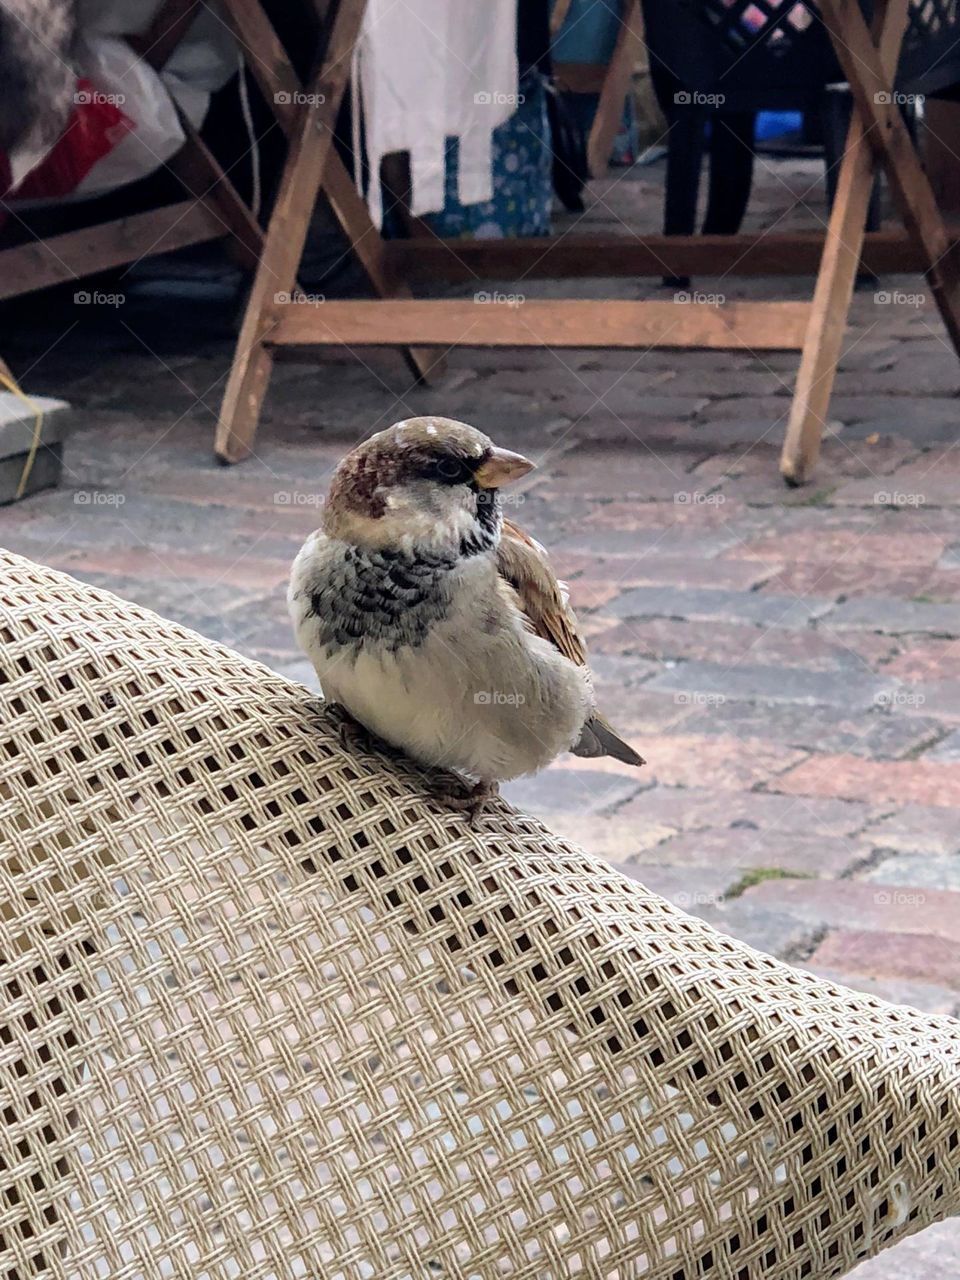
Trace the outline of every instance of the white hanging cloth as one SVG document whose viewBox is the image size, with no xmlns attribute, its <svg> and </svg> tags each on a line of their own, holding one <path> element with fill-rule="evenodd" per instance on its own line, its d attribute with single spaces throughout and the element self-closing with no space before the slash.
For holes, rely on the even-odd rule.
<svg viewBox="0 0 960 1280">
<path fill-rule="evenodd" d="M 362 101 L 364 138 L 370 175 L 368 203 L 375 226 L 382 226 L 383 214 L 379 174 L 381 157 L 396 151 L 409 151 L 411 174 L 411 212 L 417 216 L 441 210 L 444 204 L 445 140 L 451 136 L 459 138 L 459 198 L 465 205 L 492 199 L 492 131 L 514 113 L 518 102 L 518 71 L 516 55 L 516 0 L 369 0 L 353 61 L 354 117 L 357 121 L 357 97 Z"/>
</svg>

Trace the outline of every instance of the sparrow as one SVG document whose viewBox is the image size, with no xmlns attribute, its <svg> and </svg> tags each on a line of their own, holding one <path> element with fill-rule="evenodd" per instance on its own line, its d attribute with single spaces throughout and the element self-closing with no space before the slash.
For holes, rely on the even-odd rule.
<svg viewBox="0 0 960 1280">
<path fill-rule="evenodd" d="M 541 770 L 565 750 L 584 757 L 608 755 L 633 766 L 645 763 L 597 710 L 585 646 L 564 585 L 557 580 L 543 547 L 502 514 L 499 488 L 529 473 L 535 465 L 520 454 L 495 446 L 487 436 L 463 422 L 432 416 L 406 419 L 368 438 L 343 458 L 332 476 L 321 524 L 297 554 L 290 577 L 288 604 L 297 640 L 316 670 L 325 699 L 338 705 L 352 728 L 376 736 L 428 768 L 455 771 L 475 781 L 470 791 L 455 796 L 447 782 L 436 789 L 451 803 L 475 814 L 502 782 Z"/>
</svg>

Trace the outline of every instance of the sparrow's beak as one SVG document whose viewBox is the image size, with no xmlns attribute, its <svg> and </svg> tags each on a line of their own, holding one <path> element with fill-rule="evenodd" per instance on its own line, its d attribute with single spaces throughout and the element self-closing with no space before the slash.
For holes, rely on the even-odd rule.
<svg viewBox="0 0 960 1280">
<path fill-rule="evenodd" d="M 520 454 L 502 448 L 494 448 L 488 458 L 474 473 L 474 478 L 479 487 L 491 489 L 499 488 L 525 475 L 535 467 L 534 463 Z"/>
</svg>

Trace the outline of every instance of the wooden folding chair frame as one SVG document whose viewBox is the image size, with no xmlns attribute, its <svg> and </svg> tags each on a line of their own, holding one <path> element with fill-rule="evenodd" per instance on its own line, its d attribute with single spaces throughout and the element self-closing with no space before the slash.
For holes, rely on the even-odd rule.
<svg viewBox="0 0 960 1280">
<path fill-rule="evenodd" d="M 336 118 L 348 80 L 353 50 L 359 33 L 366 0 L 344 0 L 333 6 L 316 72 L 303 85 L 258 0 L 225 0 L 225 13 L 248 58 L 249 68 L 289 141 L 288 154 L 261 253 L 222 406 L 216 437 L 216 452 L 223 461 L 235 462 L 249 453 L 271 371 L 276 317 L 282 306 L 297 306 L 296 277 L 318 193 L 323 191 L 375 290 L 384 298 L 412 298 L 408 287 L 387 267 L 384 242 L 333 145 Z M 438 363 L 437 354 L 399 342 L 416 377 L 425 378 Z M 336 340 L 327 332 L 326 341 Z"/>
<path fill-rule="evenodd" d="M 459 345 L 647 348 L 653 346 L 800 348 L 807 317 L 806 304 L 780 302 L 775 332 L 766 313 L 769 304 L 739 303 L 720 309 L 692 306 L 682 310 L 670 302 L 531 301 L 518 308 L 479 305 L 469 300 L 413 300 L 403 281 L 402 247 L 381 240 L 333 147 L 333 127 L 348 77 L 350 60 L 360 29 L 366 0 L 339 0 L 316 72 L 303 87 L 257 0 L 225 0 L 225 9 L 244 48 L 251 54 L 251 69 L 290 140 L 290 148 L 247 309 L 218 424 L 216 450 L 222 461 L 235 462 L 250 452 L 271 369 L 273 349 L 282 346 L 401 346 L 420 378 L 432 372 L 426 348 L 448 349 Z M 375 262 L 382 301 L 331 301 L 313 306 L 293 287 L 311 213 L 319 191 L 323 190 L 359 255 Z M 418 239 L 406 242 L 407 252 L 428 254 L 439 278 L 455 278 L 464 267 L 477 279 L 485 273 L 483 261 L 471 268 L 459 244 Z M 532 265 L 546 247 L 548 255 L 562 241 L 551 239 L 473 243 L 473 256 L 496 255 L 504 246 Z M 594 240 L 590 240 L 593 274 L 623 274 L 618 262 L 598 272 Z M 665 260 L 658 258 L 655 272 L 665 271 Z M 623 243 L 611 247 L 618 257 Z"/>
<path fill-rule="evenodd" d="M 955 251 L 897 106 L 892 86 L 910 0 L 878 4 L 872 36 L 855 0 L 821 0 L 821 12 L 856 102 L 826 236 L 649 237 L 642 241 L 576 236 L 456 243 L 425 239 L 383 243 L 332 146 L 332 133 L 365 0 L 340 0 L 319 69 L 304 93 L 257 0 L 225 0 L 244 47 L 257 51 L 250 65 L 291 142 L 279 198 L 271 219 L 218 426 L 216 449 L 222 459 L 234 462 L 250 452 L 275 347 L 403 346 L 417 375 L 430 373 L 425 348 L 543 346 L 641 349 L 656 346 L 803 351 L 780 466 L 790 483 L 804 482 L 816 462 L 857 270 L 925 270 L 951 338 L 960 352 L 960 298 Z M 809 272 L 818 275 L 812 302 L 741 302 L 713 308 L 662 301 L 527 301 L 521 308 L 479 304 L 470 300 L 413 300 L 401 282 L 544 276 L 716 274 L 726 269 L 740 274 Z M 303 305 L 293 286 L 312 205 L 322 188 L 384 299 Z M 876 166 L 886 167 L 907 232 L 864 235 L 866 208 Z M 627 0 L 630 22 L 636 0 Z"/>
</svg>

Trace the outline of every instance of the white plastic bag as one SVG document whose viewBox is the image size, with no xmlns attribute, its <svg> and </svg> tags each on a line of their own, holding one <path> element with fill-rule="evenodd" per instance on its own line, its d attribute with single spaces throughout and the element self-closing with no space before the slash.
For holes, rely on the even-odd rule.
<svg viewBox="0 0 960 1280">
<path fill-rule="evenodd" d="M 132 58 L 129 45 L 120 38 L 97 35 L 84 40 L 81 58 L 82 73 L 108 101 L 113 101 L 134 123 L 134 128 L 122 138 L 114 149 L 98 161 L 80 183 L 74 194 L 83 198 L 101 194 L 146 176 L 177 152 L 185 140 L 170 93 L 156 72 L 142 60 Z"/>
<path fill-rule="evenodd" d="M 134 54 L 124 37 L 146 32 L 161 0 L 82 0 L 80 11 L 79 69 L 103 94 L 110 94 L 136 127 L 118 143 L 115 149 L 96 163 L 80 184 L 75 195 L 85 198 L 103 193 L 147 176 L 177 152 L 185 140 L 174 104 L 174 99 L 195 128 L 201 125 L 209 106 L 210 94 L 227 82 L 238 66 L 236 46 L 231 33 L 215 12 L 203 6 L 160 74 Z"/>
</svg>

